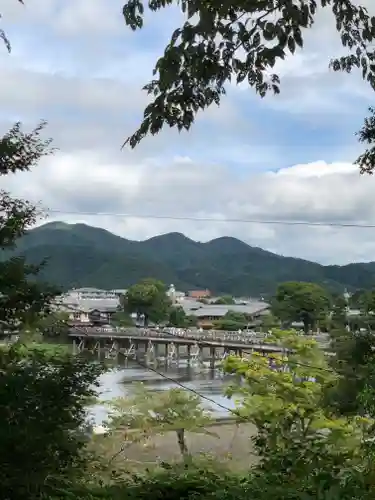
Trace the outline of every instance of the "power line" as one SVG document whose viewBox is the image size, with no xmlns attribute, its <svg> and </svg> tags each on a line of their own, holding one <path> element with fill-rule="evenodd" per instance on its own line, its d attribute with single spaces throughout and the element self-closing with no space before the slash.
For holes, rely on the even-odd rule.
<svg viewBox="0 0 375 500">
<path fill-rule="evenodd" d="M 234 410 L 218 402 L 207 396 L 192 388 L 187 386 L 176 379 L 173 378 L 146 364 L 141 362 L 137 359 L 134 358 L 135 363 L 142 367 L 142 368 L 157 374 L 164 379 L 167 380 L 189 392 L 215 405 L 220 408 L 230 412 L 238 417 L 238 413 Z M 79 329 L 79 327 L 73 327 L 81 334 L 87 337 L 87 334 Z M 68 322 L 62 321 L 65 325 L 69 326 Z M 120 353 L 119 349 L 114 351 L 116 351 L 119 355 Z"/>
<path fill-rule="evenodd" d="M 222 404 L 192 388 L 187 386 L 176 379 L 167 375 L 159 370 L 139 361 L 138 359 L 134 358 L 135 363 L 141 367 L 156 374 L 172 383 L 210 403 L 224 410 L 229 412 L 239 418 L 240 416 L 237 411 Z M 305 367 L 314 370 L 335 374 L 348 376 L 348 372 L 323 367 L 295 361 L 289 359 L 285 361 L 285 365 Z M 206 341 L 202 341 L 196 340 L 197 345 L 204 347 L 210 346 L 210 343 Z M 78 333 L 84 336 L 89 336 L 78 327 L 73 327 Z M 278 358 L 274 357 L 271 354 L 266 357 L 271 360 L 282 361 Z M 242 350 L 243 353 L 253 355 L 253 351 Z M 166 331 L 162 333 L 174 337 L 172 333 Z M 65 325 L 71 327 L 67 321 L 61 320 Z M 121 354 L 118 348 L 115 352 Z"/>
<path fill-rule="evenodd" d="M 271 225 L 292 226 L 323 227 L 351 228 L 364 229 L 375 229 L 375 224 L 355 223 L 315 222 L 296 220 L 280 220 L 258 219 L 236 218 L 222 218 L 206 217 L 184 216 L 162 215 L 149 214 L 129 213 L 104 212 L 90 211 L 79 211 L 56 209 L 47 209 L 46 211 L 52 214 L 81 215 L 110 217 L 129 218 L 159 220 L 184 221 L 222 223 L 239 223 Z"/>
<path fill-rule="evenodd" d="M 335 370 L 335 369 L 316 366 L 310 364 L 293 361 L 288 359 L 285 363 L 294 366 L 299 366 L 315 370 L 338 374 L 347 375 L 347 372 L 343 371 Z M 148 367 L 148 365 L 144 365 L 143 367 L 151 370 L 163 377 L 166 378 L 175 383 L 182 386 L 180 382 L 163 374 L 152 368 Z M 196 345 L 203 347 L 208 347 L 212 345 L 209 341 L 204 341 L 196 340 Z M 78 327 L 72 327 L 82 334 L 87 337 L 89 335 L 84 332 Z M 166 331 L 162 333 L 175 339 L 175 335 L 173 333 Z M 272 356 L 272 352 L 267 355 L 267 359 L 279 360 L 279 358 Z M 246 354 L 253 355 L 255 352 L 242 349 L 240 350 Z M 62 322 L 71 328 L 72 328 L 70 324 L 63 320 Z M 193 390 L 192 391 L 199 395 L 201 394 Z M 78 310 L 78 312 L 84 312 L 79 310 Z M 138 360 L 135 361 L 139 364 Z M 191 390 L 188 387 L 187 390 Z M 117 352 L 120 353 L 119 349 Z"/>
<path fill-rule="evenodd" d="M 331 368 L 327 368 L 319 366 L 315 366 L 310 364 L 289 360 L 289 359 L 284 363 L 293 366 L 299 366 L 315 370 L 327 372 L 340 374 L 340 372 Z M 160 375 L 161 376 L 181 386 L 203 397 L 203 395 L 192 389 L 190 389 L 184 386 L 177 380 L 169 377 L 152 368 L 145 364 L 141 366 Z M 208 341 L 204 341 L 196 340 L 196 345 L 203 347 L 208 347 L 212 344 Z M 280 359 L 272 355 L 270 352 L 266 357 L 271 360 L 280 361 Z M 88 334 L 82 331 L 81 331 L 79 327 L 73 327 L 80 334 L 88 337 Z M 255 352 L 242 349 L 240 350 L 246 354 L 253 355 Z M 168 335 L 174 339 L 175 335 L 167 331 L 163 331 L 163 334 Z M 342 370 L 341 374 L 346 375 L 348 374 Z M 139 364 L 141 363 L 137 360 L 134 360 Z M 68 326 L 69 326 L 67 322 L 63 322 Z M 116 353 L 121 353 L 118 349 Z"/>
<path fill-rule="evenodd" d="M 143 368 L 157 374 L 161 377 L 186 390 L 219 407 L 227 411 L 235 413 L 235 411 L 223 405 L 194 389 L 187 386 L 175 379 L 171 377 L 144 363 L 143 363 L 136 359 L 134 360 L 137 364 Z M 87 334 L 81 331 L 79 327 L 73 327 L 78 333 L 87 336 Z M 71 327 L 67 321 L 62 320 L 61 322 L 67 326 Z M 115 351 L 120 354 L 119 348 Z"/>
<path fill-rule="evenodd" d="M 218 402 L 207 396 L 192 388 L 187 386 L 176 379 L 170 377 L 156 369 L 145 364 L 136 359 L 135 360 L 136 363 L 143 368 L 157 374 L 164 379 L 169 381 L 187 391 L 194 394 L 207 401 L 215 405 L 220 408 L 230 412 L 239 417 L 238 413 L 234 410 Z"/>
</svg>

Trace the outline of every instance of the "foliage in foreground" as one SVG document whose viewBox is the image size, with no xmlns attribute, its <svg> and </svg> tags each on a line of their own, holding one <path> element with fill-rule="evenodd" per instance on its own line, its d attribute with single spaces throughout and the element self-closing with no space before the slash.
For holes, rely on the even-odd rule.
<svg viewBox="0 0 375 500">
<path fill-rule="evenodd" d="M 0 498 L 32 499 L 62 480 L 78 476 L 83 472 L 85 463 L 82 453 L 86 442 L 84 431 L 86 423 L 86 408 L 87 400 L 94 395 L 94 387 L 101 368 L 94 364 L 61 352 L 52 354 L 41 349 L 28 349 L 24 346 L 15 345 L 7 349 L 0 349 L 0 465 Z"/>
<path fill-rule="evenodd" d="M 86 397 L 92 393 L 90 386 L 100 371 L 98 367 L 61 353 L 52 358 L 37 349 L 27 354 L 17 346 L 0 353 L 2 379 L 0 396 L 5 403 L 0 409 L 0 417 L 4 423 L 0 432 L 0 497 L 5 498 L 28 498 L 102 500 L 116 499 L 191 500 L 201 499 L 244 500 L 372 500 L 375 494 L 374 451 L 372 441 L 374 422 L 370 417 L 345 418 L 335 415 L 323 404 L 326 389 L 337 383 L 340 377 L 330 366 L 316 343 L 292 332 L 276 331 L 269 340 L 285 347 L 283 356 L 275 355 L 271 366 L 268 359 L 253 353 L 247 360 L 229 356 L 223 368 L 238 377 L 232 393 L 241 395 L 237 410 L 241 420 L 253 422 L 259 430 L 255 442 L 260 461 L 243 476 L 216 467 L 215 463 L 197 466 L 193 459 L 181 464 L 139 474 L 114 476 L 109 484 L 102 483 L 98 468 L 97 477 L 81 475 L 91 463 L 84 452 L 85 439 L 82 430 Z M 186 428 L 199 431 L 204 419 L 198 399 L 177 389 L 163 393 L 151 392 L 138 385 L 133 397 L 115 404 L 120 411 L 111 423 L 122 439 L 129 429 L 139 429 L 148 435 Z M 373 413 L 373 405 L 367 400 L 367 414 Z"/>
<path fill-rule="evenodd" d="M 258 433 L 254 440 L 260 461 L 253 469 L 254 487 L 259 494 L 258 498 L 279 500 L 304 498 L 335 499 L 371 498 L 375 493 L 374 456 L 373 436 L 374 422 L 371 418 L 360 417 L 346 418 L 335 415 L 325 404 L 326 392 L 338 383 L 339 376 L 328 364 L 322 351 L 315 342 L 298 336 L 293 332 L 275 331 L 269 341 L 284 347 L 284 355 L 274 355 L 272 361 L 262 356 L 253 355 L 248 359 L 228 358 L 225 364 L 226 372 L 237 375 L 239 383 L 228 394 L 241 393 L 243 398 L 238 404 L 238 414 L 256 425 Z"/>
<path fill-rule="evenodd" d="M 165 470 L 149 471 L 144 474 L 133 475 L 110 485 L 100 486 L 66 488 L 47 500 L 55 500 L 76 499 L 87 500 L 150 500 L 198 500 L 220 499 L 231 500 L 252 500 L 251 488 L 250 477 L 231 473 L 212 467 L 204 466 L 198 467 L 191 463 L 187 466 L 169 466 L 165 464 Z"/>
<path fill-rule="evenodd" d="M 152 80 L 143 89 L 153 98 L 144 111 L 144 118 L 139 128 L 126 142 L 133 148 L 148 134 L 157 134 L 166 125 L 181 130 L 190 128 L 198 112 L 214 104 L 219 105 L 230 82 L 245 83 L 262 97 L 270 93 L 278 94 L 282 86 L 279 75 L 275 71 L 276 63 L 295 53 L 302 48 L 307 29 L 312 29 L 321 9 L 330 10 L 334 16 L 336 33 L 344 48 L 342 56 L 332 60 L 330 66 L 335 71 L 350 72 L 354 69 L 359 69 L 363 79 L 375 89 L 375 74 L 373 42 L 375 38 L 375 18 L 370 16 L 365 6 L 349 0 L 294 1 L 252 0 L 237 0 L 233 2 L 191 1 L 187 0 L 180 2 L 169 0 L 149 2 L 145 5 L 153 12 L 176 5 L 182 11 L 184 22 L 174 30 L 162 56 L 156 61 Z M 142 0 L 127 0 L 123 11 L 126 24 L 134 31 L 144 26 L 145 4 Z M 375 134 L 363 133 L 360 138 L 364 142 L 369 138 L 373 140 Z M 365 156 L 359 159 L 361 165 L 367 166 L 369 159 Z M 367 128 L 374 130 L 374 118 Z"/>
<path fill-rule="evenodd" d="M 375 337 L 371 331 L 353 333 L 349 332 L 345 329 L 340 329 L 330 332 L 331 342 L 331 348 L 335 355 L 330 358 L 330 366 L 341 374 L 337 384 L 328 391 L 326 397 L 326 402 L 332 410 L 341 415 L 368 415 L 368 412 L 363 403 L 363 391 L 370 389 L 375 392 L 375 374 L 374 370 L 375 362 Z M 375 411 L 370 414 L 375 415 Z"/>
</svg>

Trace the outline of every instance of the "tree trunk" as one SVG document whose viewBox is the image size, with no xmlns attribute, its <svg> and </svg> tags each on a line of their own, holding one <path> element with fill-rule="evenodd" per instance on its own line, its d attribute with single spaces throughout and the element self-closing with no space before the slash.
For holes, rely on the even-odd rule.
<svg viewBox="0 0 375 500">
<path fill-rule="evenodd" d="M 304 334 L 307 335 L 309 333 L 310 327 L 311 322 L 309 317 L 308 314 L 303 314 L 302 316 L 302 320 L 304 327 L 303 326 L 304 332 Z"/>
<path fill-rule="evenodd" d="M 148 328 L 149 321 L 149 317 L 148 314 L 144 313 L 144 327 L 147 328 Z"/>
<path fill-rule="evenodd" d="M 187 445 L 185 439 L 185 429 L 179 429 L 176 431 L 178 444 L 181 454 L 185 459 L 188 454 L 188 450 Z"/>
</svg>

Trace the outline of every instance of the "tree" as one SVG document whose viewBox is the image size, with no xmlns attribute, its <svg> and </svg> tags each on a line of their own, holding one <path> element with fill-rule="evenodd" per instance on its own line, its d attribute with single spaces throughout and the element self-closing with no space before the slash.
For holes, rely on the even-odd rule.
<svg viewBox="0 0 375 500">
<path fill-rule="evenodd" d="M 142 316 L 144 317 L 144 325 L 147 326 L 150 322 L 159 323 L 167 319 L 169 310 L 171 303 L 166 294 L 166 286 L 161 282 L 154 279 L 145 279 L 139 283 L 131 286 L 126 293 L 125 302 L 125 307 L 128 312 L 132 313 L 136 313 L 139 318 Z"/>
<path fill-rule="evenodd" d="M 6 191 L 0 191 L 0 248 L 10 259 L 0 261 L 0 324 L 2 329 L 17 329 L 24 323 L 30 324 L 44 312 L 48 312 L 51 299 L 59 292 L 56 288 L 35 282 L 35 277 L 41 269 L 42 263 L 38 266 L 27 264 L 22 257 L 12 257 L 11 253 L 14 248 L 19 237 L 26 234 L 28 228 L 35 223 L 40 214 L 37 208 L 27 201 L 12 198 Z M 0 140 L 0 175 L 11 175 L 17 172 L 27 171 L 36 165 L 41 158 L 50 154 L 54 151 L 50 146 L 51 139 L 45 140 L 41 138 L 41 133 L 46 123 L 42 122 L 29 133 L 22 132 L 20 123 L 16 123 Z"/>
<path fill-rule="evenodd" d="M 72 489 L 70 498 L 86 500 L 122 500 L 126 498 L 133 498 L 139 500 L 175 500 L 179 499 L 190 500 L 210 500 L 214 499 L 237 500 L 248 500 L 253 498 L 249 494 L 251 490 L 251 479 L 248 474 L 233 473 L 220 467 L 216 467 L 216 463 L 201 464 L 189 463 L 188 468 L 185 464 L 163 464 L 163 467 L 137 474 L 132 474 L 130 478 L 122 479 L 114 484 L 102 487 L 78 488 Z"/>
<path fill-rule="evenodd" d="M 359 308 L 362 314 L 366 316 L 373 314 L 375 314 L 375 290 L 371 290 L 363 293 L 360 298 L 359 303 Z"/>
<path fill-rule="evenodd" d="M 59 354 L 15 344 L 11 349 L 3 347 L 0 351 L 0 440 L 0 498 L 39 499 L 42 492 L 49 498 L 54 496 L 46 494 L 64 481 L 80 476 L 84 468 L 83 452 L 86 441 L 83 430 L 85 426 L 87 400 L 93 396 L 97 378 L 102 369 L 98 365 L 68 354 L 63 351 Z"/>
<path fill-rule="evenodd" d="M 228 295 L 226 295 L 219 297 L 214 303 L 214 304 L 219 305 L 231 305 L 235 304 L 234 298 L 232 296 Z"/>
<path fill-rule="evenodd" d="M 276 327 L 280 327 L 280 321 L 275 315 L 270 312 L 269 313 L 262 316 L 261 319 L 261 325 L 262 329 L 267 330 L 272 329 Z"/>
<path fill-rule="evenodd" d="M 223 318 L 214 322 L 214 327 L 219 330 L 225 330 L 232 331 L 247 328 L 249 321 L 246 315 L 243 313 L 232 311 L 229 310 L 224 316 Z"/>
<path fill-rule="evenodd" d="M 69 332 L 69 313 L 62 311 L 52 311 L 46 315 L 41 315 L 41 317 L 36 319 L 34 323 L 30 325 L 25 325 L 26 329 L 38 332 L 47 337 L 62 337 L 66 336 Z"/>
<path fill-rule="evenodd" d="M 134 326 L 134 322 L 130 315 L 126 312 L 122 311 L 119 311 L 114 314 L 111 319 L 111 324 L 112 322 L 115 326 L 124 327 L 129 327 Z"/>
<path fill-rule="evenodd" d="M 349 331 L 341 324 L 337 323 L 335 328 L 330 331 L 330 348 L 334 355 L 330 359 L 330 366 L 340 373 L 340 377 L 336 385 L 328 391 L 326 397 L 327 405 L 334 411 L 342 415 L 367 415 L 366 410 L 363 406 L 361 398 L 365 388 L 375 391 L 375 373 L 373 369 L 375 361 L 375 340 L 373 334 L 370 330 L 353 332 Z"/>
<path fill-rule="evenodd" d="M 276 294 L 274 299 L 272 308 L 275 315 L 283 322 L 290 324 L 294 322 L 303 322 L 305 334 L 316 326 L 317 321 L 327 315 L 329 310 L 330 302 L 327 292 L 323 288 L 318 285 L 313 283 L 297 282 L 287 282 L 278 286 Z"/>
<path fill-rule="evenodd" d="M 111 416 L 110 427 L 115 432 L 120 432 L 129 443 L 142 439 L 146 439 L 154 435 L 172 431 L 176 432 L 178 446 L 183 458 L 187 458 L 189 454 L 185 436 L 185 431 L 212 434 L 203 428 L 211 422 L 210 413 L 203 409 L 200 397 L 185 390 L 177 388 L 159 392 L 148 390 L 142 384 L 135 384 L 131 397 L 120 398 L 110 404 L 114 411 Z"/>
<path fill-rule="evenodd" d="M 355 309 L 361 308 L 360 307 L 362 301 L 362 299 L 363 295 L 367 292 L 364 290 L 356 290 L 355 292 L 351 294 L 348 300 L 348 304 L 350 308 Z"/>
<path fill-rule="evenodd" d="M 271 360 L 258 354 L 252 354 L 247 360 L 232 356 L 223 363 L 225 372 L 236 375 L 238 381 L 227 395 L 241 394 L 242 399 L 237 408 L 238 417 L 256 424 L 257 432 L 254 440 L 259 456 L 259 462 L 253 470 L 252 490 L 255 498 L 280 500 L 285 499 L 341 498 L 350 499 L 370 498 L 375 493 L 373 479 L 373 453 L 368 455 L 366 442 L 374 422 L 370 419 L 348 419 L 335 416 L 323 403 L 327 389 L 336 383 L 339 375 L 328 366 L 325 356 L 316 343 L 299 336 L 292 331 L 276 330 L 269 341 L 282 347 L 285 352 L 281 355 L 273 355 Z M 355 482 L 355 477 L 362 480 L 362 488 Z"/>
<path fill-rule="evenodd" d="M 197 327 L 198 322 L 198 318 L 196 316 L 192 315 L 187 315 L 186 318 L 187 327 Z"/>
<path fill-rule="evenodd" d="M 168 324 L 171 326 L 179 328 L 183 328 L 188 326 L 188 319 L 184 310 L 181 306 L 174 306 L 176 307 L 171 307 L 169 314 Z"/>
<path fill-rule="evenodd" d="M 333 300 L 331 319 L 330 323 L 331 328 L 344 328 L 347 326 L 348 322 L 347 312 L 348 306 L 347 302 L 344 296 L 340 294 L 334 297 Z"/>
<path fill-rule="evenodd" d="M 356 162 L 359 165 L 361 174 L 367 173 L 368 174 L 373 174 L 375 167 L 375 107 L 369 107 L 370 116 L 365 119 L 363 127 L 357 132 L 357 134 L 360 143 L 368 145 L 368 149 L 366 149 L 364 153 L 360 155 Z"/>
<path fill-rule="evenodd" d="M 175 4 L 181 9 L 186 20 L 183 25 L 174 31 L 162 57 L 157 60 L 153 73 L 154 79 L 143 88 L 153 98 L 144 111 L 144 118 L 139 128 L 126 142 L 133 148 L 148 134 L 157 134 L 165 125 L 188 130 L 193 123 L 197 113 L 214 104 L 219 105 L 226 92 L 226 85 L 234 79 L 238 84 L 246 81 L 262 98 L 270 92 L 278 94 L 280 90 L 280 78 L 273 70 L 276 63 L 304 46 L 304 30 L 313 27 L 319 9 L 316 1 L 293 2 L 266 0 L 239 0 L 235 2 L 187 1 L 180 3 L 170 0 L 166 2 L 148 2 L 150 11 L 157 11 Z M 375 35 L 375 18 L 369 16 L 366 8 L 349 0 L 322 0 L 318 3 L 323 8 L 332 10 L 339 38 L 348 53 L 331 61 L 330 66 L 333 70 L 350 72 L 354 68 L 361 69 L 363 78 L 375 89 L 375 56 L 372 46 Z M 144 4 L 141 0 L 128 0 L 124 7 L 123 12 L 126 24 L 133 30 L 143 28 Z"/>
<path fill-rule="evenodd" d="M 11 45 L 9 40 L 4 30 L 0 29 L 0 40 L 2 40 L 5 46 L 9 53 L 11 50 Z M 23 4 L 23 0 L 19 0 L 17 1 L 21 4 Z M 1 18 L 1 14 L 0 12 L 0 16 Z"/>
<path fill-rule="evenodd" d="M 370 331 L 374 329 L 375 325 L 375 290 L 371 290 L 362 293 L 358 302 L 358 306 L 360 311 L 360 317 L 358 321 L 360 328 L 364 328 Z"/>
</svg>

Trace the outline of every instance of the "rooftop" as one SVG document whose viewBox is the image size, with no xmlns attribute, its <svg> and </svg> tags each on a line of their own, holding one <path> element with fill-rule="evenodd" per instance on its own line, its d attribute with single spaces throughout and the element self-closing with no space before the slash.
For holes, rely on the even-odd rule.
<svg viewBox="0 0 375 500">
<path fill-rule="evenodd" d="M 185 303 L 182 304 L 184 309 L 187 314 L 193 315 L 197 317 L 213 316 L 217 316 L 219 317 L 224 316 L 230 311 L 251 315 L 258 313 L 261 313 L 268 310 L 270 306 L 268 303 L 261 301 L 255 301 L 249 303 L 245 305 L 218 305 L 197 303 L 200 305 L 195 309 L 191 308 L 185 308 Z"/>
<path fill-rule="evenodd" d="M 89 299 L 83 299 L 78 302 L 76 302 L 65 300 L 59 303 L 58 305 L 60 309 L 70 310 L 75 311 L 89 312 L 93 310 L 106 311 L 110 312 L 117 310 L 117 304 L 114 304 L 113 300 L 109 299 L 97 299 L 93 300 Z"/>
</svg>

